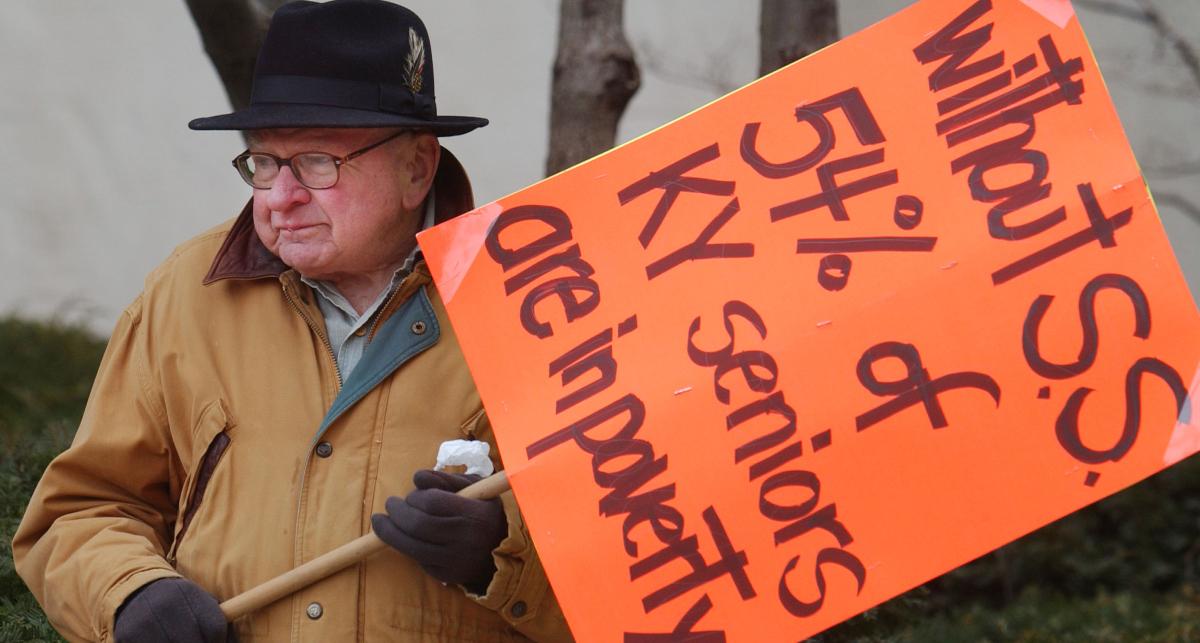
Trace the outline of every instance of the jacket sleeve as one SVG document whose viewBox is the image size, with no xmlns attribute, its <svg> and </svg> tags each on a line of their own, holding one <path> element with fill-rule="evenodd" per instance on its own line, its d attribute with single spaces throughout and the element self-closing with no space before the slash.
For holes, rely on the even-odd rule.
<svg viewBox="0 0 1200 643">
<path fill-rule="evenodd" d="M 70 640 L 111 641 L 115 612 L 129 594 L 149 581 L 179 575 L 164 558 L 175 516 L 175 495 L 169 476 L 173 469 L 171 443 L 161 396 L 154 394 L 147 368 L 146 339 L 140 331 L 141 297 L 121 315 L 103 358 L 79 428 L 71 446 L 49 465 L 34 493 L 12 543 L 16 569 L 44 609 L 52 624 Z"/>
<path fill-rule="evenodd" d="M 508 535 L 493 552 L 497 571 L 484 596 L 471 596 L 480 604 L 497 612 L 518 631 L 529 638 L 540 643 L 570 642 L 574 640 L 542 566 L 533 542 L 526 528 L 514 495 L 511 490 L 501 495 L 508 523 Z M 498 461 L 498 451 L 490 424 L 484 414 L 473 432 L 478 439 L 486 439 L 490 444 L 498 469 L 504 468 Z"/>
</svg>

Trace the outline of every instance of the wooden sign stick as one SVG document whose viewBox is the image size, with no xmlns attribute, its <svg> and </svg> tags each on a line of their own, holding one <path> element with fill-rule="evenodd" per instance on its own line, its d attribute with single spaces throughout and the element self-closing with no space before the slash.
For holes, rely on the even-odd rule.
<svg viewBox="0 0 1200 643">
<path fill-rule="evenodd" d="M 262 608 L 278 600 L 386 549 L 388 545 L 378 538 L 373 531 L 221 603 L 220 608 L 229 622 Z M 505 472 L 501 471 L 459 490 L 458 495 L 472 499 L 487 500 L 494 498 L 511 488 Z"/>
</svg>

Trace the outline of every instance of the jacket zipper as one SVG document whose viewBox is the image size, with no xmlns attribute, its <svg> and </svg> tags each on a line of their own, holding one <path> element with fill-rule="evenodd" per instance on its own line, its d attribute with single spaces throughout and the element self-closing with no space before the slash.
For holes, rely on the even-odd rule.
<svg viewBox="0 0 1200 643">
<path fill-rule="evenodd" d="M 331 357 L 338 378 L 339 388 L 342 383 L 342 376 L 333 351 L 332 346 L 327 337 L 295 301 L 289 288 L 285 286 L 283 290 L 288 301 L 309 326 L 321 339 L 327 350 L 327 354 Z M 303 501 L 307 479 L 307 472 L 312 459 L 311 454 L 305 461 L 301 473 L 299 494 L 297 498 L 294 527 L 297 537 L 302 537 L 301 518 L 303 511 Z M 400 284 L 397 284 L 383 306 L 378 309 L 367 336 L 368 344 L 379 323 L 383 313 L 396 297 L 400 289 Z M 297 552 L 302 549 L 302 542 L 298 540 L 295 544 Z M 298 557 L 297 564 L 302 561 Z"/>
<path fill-rule="evenodd" d="M 311 329 L 321 340 L 326 349 L 326 353 L 331 360 L 337 377 L 338 389 L 340 390 L 342 383 L 342 375 L 330 341 L 320 328 L 295 300 L 290 288 L 285 284 L 283 288 L 286 299 Z M 297 497 L 297 503 L 293 528 L 298 540 L 293 543 L 298 553 L 302 548 L 302 539 L 301 518 L 307 480 L 307 472 L 312 459 L 311 447 L 309 455 L 305 460 L 303 468 L 301 472 L 300 487 Z M 302 560 L 297 558 L 297 564 Z"/>
<path fill-rule="evenodd" d="M 343 382 L 341 373 L 331 343 L 325 334 L 320 328 L 297 303 L 294 298 L 289 287 L 285 285 L 283 289 L 285 296 L 289 302 L 310 328 L 321 340 L 326 349 L 327 354 L 330 358 L 334 368 L 340 390 L 340 388 Z"/>
<path fill-rule="evenodd" d="M 383 317 L 385 312 L 396 298 L 400 290 L 403 280 L 395 285 L 386 301 L 377 309 L 369 329 L 366 335 L 366 344 L 369 344 Z"/>
</svg>

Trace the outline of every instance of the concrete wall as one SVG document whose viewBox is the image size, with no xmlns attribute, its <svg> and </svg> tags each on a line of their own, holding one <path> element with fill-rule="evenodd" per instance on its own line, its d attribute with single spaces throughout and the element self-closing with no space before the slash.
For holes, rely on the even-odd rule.
<svg viewBox="0 0 1200 643">
<path fill-rule="evenodd" d="M 190 133 L 185 123 L 193 117 L 226 112 L 227 104 L 182 0 L 3 0 L 0 9 L 0 146 L 0 273 L 0 311 L 81 320 L 106 333 L 118 313 L 140 290 L 143 276 L 179 242 L 237 213 L 249 193 L 227 162 L 243 148 L 236 133 Z M 500 197 L 541 178 L 547 138 L 550 75 L 556 39 L 556 1 L 470 2 L 463 0 L 412 0 L 408 4 L 424 17 L 431 31 L 442 113 L 488 116 L 492 126 L 446 143 L 471 169 L 480 203 Z M 1200 84 L 1152 26 L 1126 16 L 1091 9 L 1093 0 L 1075 1 L 1131 140 L 1159 204 L 1164 222 L 1195 291 L 1200 284 L 1200 144 Z M 757 3 L 710 0 L 647 0 L 627 3 L 627 29 L 643 66 L 644 84 L 622 121 L 620 139 L 628 140 L 688 112 L 753 79 L 757 63 Z M 841 0 L 843 33 L 853 33 L 909 3 L 900 0 Z M 1174 28 L 1200 52 L 1200 1 L 1154 0 Z M 1138 0 L 1109 0 L 1134 11 Z"/>
</svg>

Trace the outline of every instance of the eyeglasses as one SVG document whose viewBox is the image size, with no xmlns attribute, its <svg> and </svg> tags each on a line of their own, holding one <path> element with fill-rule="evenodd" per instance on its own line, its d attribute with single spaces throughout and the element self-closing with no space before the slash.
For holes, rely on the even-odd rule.
<svg viewBox="0 0 1200 643">
<path fill-rule="evenodd" d="M 246 183 L 256 189 L 267 189 L 271 188 L 282 167 L 289 167 L 300 184 L 310 189 L 327 189 L 333 187 L 339 180 L 340 166 L 407 133 L 406 129 L 368 146 L 352 152 L 343 157 L 339 157 L 323 152 L 302 152 L 287 158 L 281 158 L 271 154 L 246 151 L 234 158 L 232 164 Z"/>
</svg>

